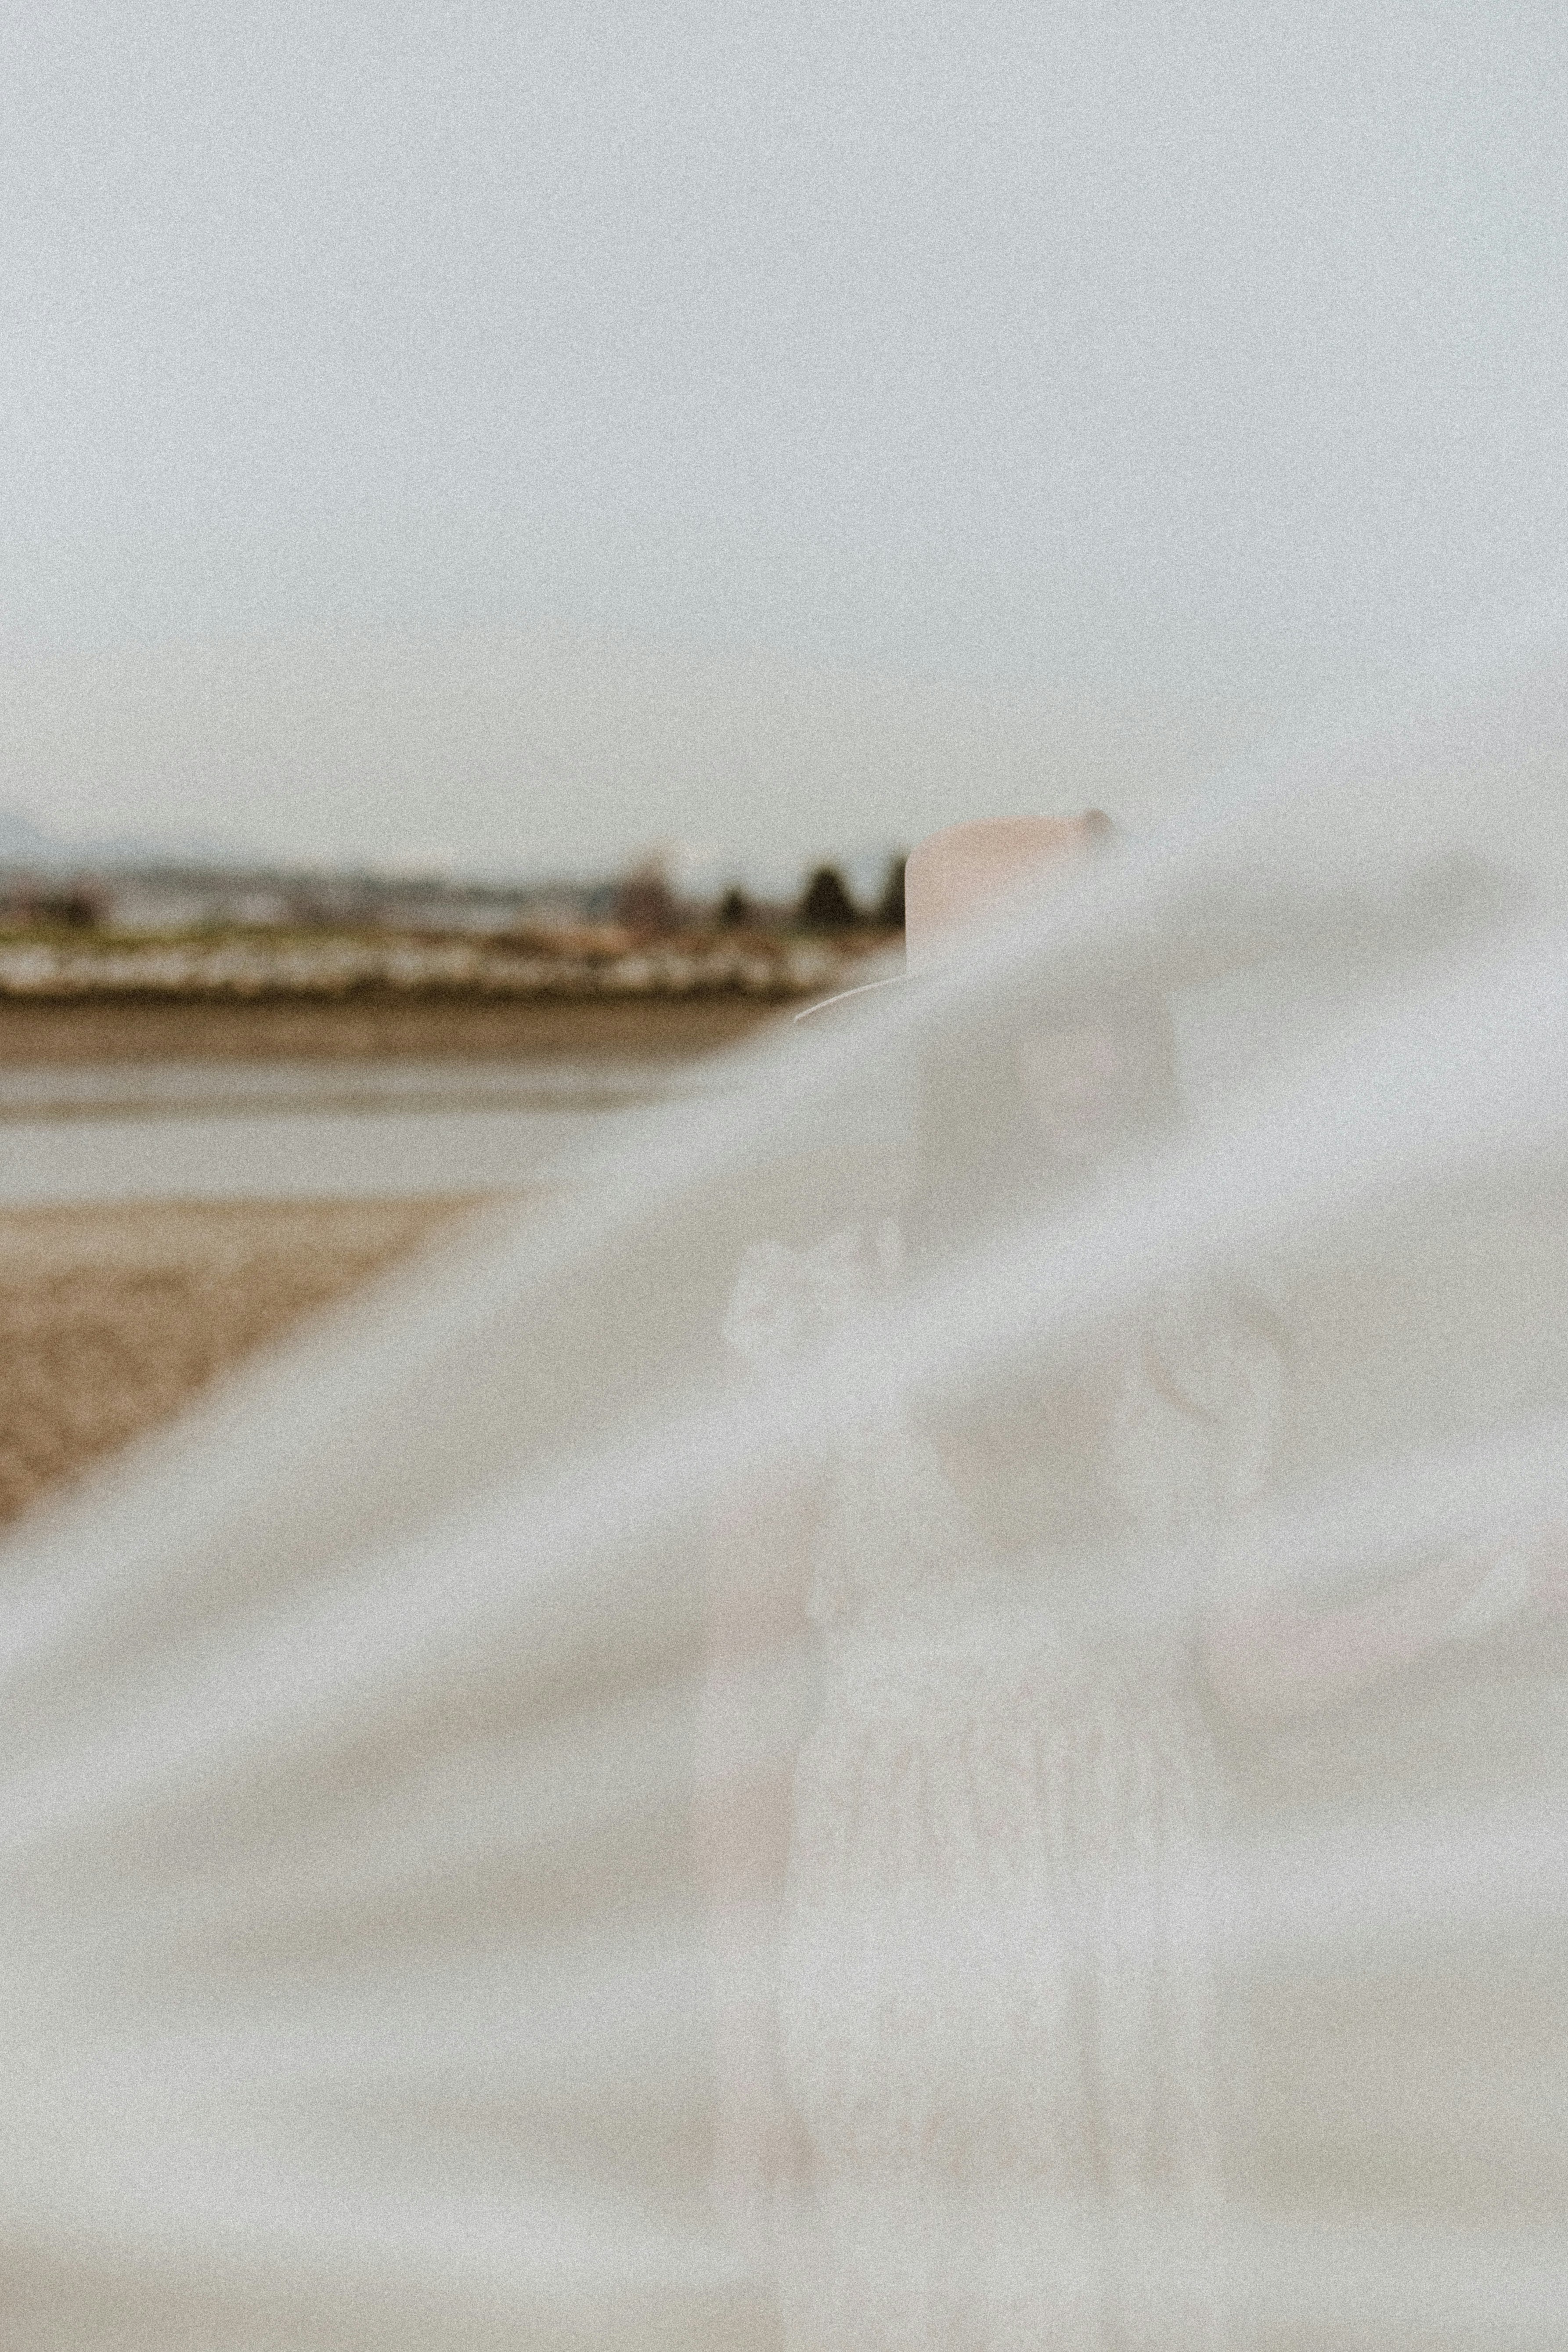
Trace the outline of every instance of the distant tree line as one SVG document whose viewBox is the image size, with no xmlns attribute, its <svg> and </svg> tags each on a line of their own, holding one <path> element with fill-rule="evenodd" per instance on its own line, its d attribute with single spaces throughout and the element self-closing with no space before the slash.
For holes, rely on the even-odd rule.
<svg viewBox="0 0 1568 2352">
<path fill-rule="evenodd" d="M 500 931 L 508 929 L 509 894 L 500 889 L 468 890 L 442 884 L 413 885 L 359 877 L 270 877 L 222 873 L 153 872 L 105 881 L 8 876 L 0 868 L 0 922 L 68 930 L 280 927 L 310 930 L 371 925 L 413 931 Z M 866 928 L 902 929 L 904 920 L 904 858 L 890 859 L 879 894 L 862 905 L 837 863 L 821 863 L 812 869 L 793 905 L 754 900 L 739 886 L 731 886 L 709 910 L 679 897 L 658 858 L 646 860 L 615 883 L 562 887 L 540 926 L 566 919 L 614 921 L 641 940 L 665 937 L 707 919 L 731 929 L 752 924 L 769 930 L 786 925 L 824 936 Z M 529 919 L 529 902 L 519 897 L 511 927 Z"/>
<path fill-rule="evenodd" d="M 52 887 L 24 885 L 5 891 L 0 914 L 14 920 L 76 930 L 91 930 L 101 922 L 104 909 L 101 895 L 86 887 L 63 886 Z"/>
<path fill-rule="evenodd" d="M 900 855 L 889 863 L 881 891 L 872 907 L 858 905 L 839 866 L 830 864 L 820 865 L 812 870 L 793 911 L 795 922 L 805 929 L 821 933 L 839 932 L 866 924 L 901 929 L 904 923 L 904 858 Z M 720 922 L 734 927 L 751 920 L 757 910 L 744 891 L 735 886 L 725 893 L 717 908 Z"/>
</svg>

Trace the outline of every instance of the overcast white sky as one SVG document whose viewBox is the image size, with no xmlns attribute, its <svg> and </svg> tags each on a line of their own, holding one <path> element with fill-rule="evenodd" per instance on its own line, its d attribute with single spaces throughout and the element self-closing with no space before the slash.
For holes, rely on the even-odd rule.
<svg viewBox="0 0 1568 2352">
<path fill-rule="evenodd" d="M 1102 801 L 1136 817 L 1321 697 L 1331 699 L 1558 571 L 1568 508 L 1568 14 L 1561 0 L 1001 0 L 990 5 L 436 0 L 56 0 L 8 12 L 0 44 L 0 380 L 4 383 L 0 799 L 61 830 L 201 835 L 289 854 L 586 866 L 668 837 L 760 864 L 900 838 L 977 810 Z"/>
</svg>

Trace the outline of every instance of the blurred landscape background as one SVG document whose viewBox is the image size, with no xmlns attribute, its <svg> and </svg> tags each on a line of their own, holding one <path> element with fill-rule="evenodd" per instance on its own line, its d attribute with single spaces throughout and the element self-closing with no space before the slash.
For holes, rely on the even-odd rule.
<svg viewBox="0 0 1568 2352">
<path fill-rule="evenodd" d="M 1307 12 L 1255 5 L 842 9 L 806 0 L 646 1 L 58 0 L 0 23 L 5 449 L 0 501 L 0 1507 L 14 1513 L 481 1198 L 553 1196 L 613 1143 L 621 1109 L 722 1079 L 724 1047 L 898 952 L 899 851 L 963 817 L 1100 805 L 1134 833 L 1256 776 L 1384 692 L 1559 598 L 1564 540 L 1568 50 L 1547 0 L 1331 0 Z"/>
<path fill-rule="evenodd" d="M 0 817 L 0 1519 L 10 1517 L 163 1418 L 249 1352 L 432 1239 L 467 1209 L 498 1197 L 546 1199 L 586 1177 L 619 1112 L 723 1079 L 719 1050 L 798 1003 L 850 983 L 865 961 L 896 952 L 902 934 L 902 858 L 891 854 L 868 878 L 826 862 L 805 872 L 791 899 L 761 898 L 734 879 L 696 887 L 654 855 L 616 875 L 480 883 L 447 876 L 161 858 L 129 842 L 71 847 L 24 816 Z"/>
</svg>

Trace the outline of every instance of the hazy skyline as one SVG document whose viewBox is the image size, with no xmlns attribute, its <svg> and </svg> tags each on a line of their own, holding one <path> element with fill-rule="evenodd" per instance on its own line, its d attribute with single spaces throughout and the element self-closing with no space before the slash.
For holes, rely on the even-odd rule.
<svg viewBox="0 0 1568 2352">
<path fill-rule="evenodd" d="M 1201 782 L 1215 751 L 1241 732 L 1223 710 L 1173 705 L 1116 715 L 1046 690 L 830 669 L 762 654 L 747 658 L 555 631 L 475 633 L 441 639 L 357 634 L 53 656 L 14 667 L 7 705 L 6 803 L 74 839 L 113 830 L 297 859 L 412 865 L 484 872 L 602 870 L 655 845 L 683 862 L 783 884 L 806 857 L 887 851 L 964 813 L 966 787 L 979 807 L 1102 802 L 1130 819 Z"/>
<path fill-rule="evenodd" d="M 404 4 L 62 1 L 0 32 L 6 409 L 0 799 L 61 830 L 200 835 L 290 856 L 429 857 L 461 867 L 591 865 L 668 839 L 762 861 L 899 839 L 980 809 L 1104 799 L 1136 818 L 1325 695 L 1331 700 L 1556 572 L 1568 505 L 1565 451 L 1568 36 L 1556 6 L 1336 0 L 1308 11 L 1249 0 L 992 8 Z"/>
</svg>

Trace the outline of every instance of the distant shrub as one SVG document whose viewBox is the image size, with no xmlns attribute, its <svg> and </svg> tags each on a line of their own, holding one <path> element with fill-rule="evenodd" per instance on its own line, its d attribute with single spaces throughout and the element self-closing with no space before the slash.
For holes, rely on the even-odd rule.
<svg viewBox="0 0 1568 2352">
<path fill-rule="evenodd" d="M 667 876 L 658 861 L 651 861 L 630 873 L 618 887 L 614 906 L 615 919 L 634 933 L 644 937 L 658 936 L 676 929 L 680 914 Z"/>
<path fill-rule="evenodd" d="M 35 919 L 73 929 L 89 929 L 97 928 L 102 920 L 103 908 L 98 895 L 89 889 L 65 889 L 39 893 L 33 898 L 31 910 Z"/>
<path fill-rule="evenodd" d="M 737 886 L 732 886 L 723 894 L 717 909 L 717 918 L 720 923 L 728 927 L 741 926 L 750 920 L 753 912 L 752 904 L 745 891 Z"/>
<path fill-rule="evenodd" d="M 797 919 L 807 929 L 821 931 L 834 931 L 854 927 L 860 919 L 859 913 L 837 867 L 825 865 L 817 867 L 810 877 L 797 908 Z"/>
</svg>

